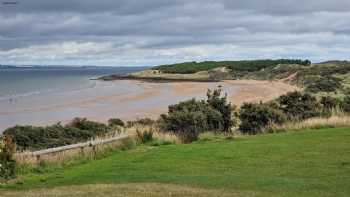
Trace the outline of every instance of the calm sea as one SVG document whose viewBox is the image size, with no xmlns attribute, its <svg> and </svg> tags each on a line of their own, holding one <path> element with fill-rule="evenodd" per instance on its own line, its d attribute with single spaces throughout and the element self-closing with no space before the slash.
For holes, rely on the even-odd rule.
<svg viewBox="0 0 350 197">
<path fill-rule="evenodd" d="M 97 78 L 95 77 L 111 74 L 125 74 L 145 69 L 141 67 L 136 68 L 134 67 L 103 67 L 99 68 L 93 67 L 90 68 L 86 67 L 66 67 L 62 68 L 20 68 L 0 69 L 0 100 L 8 99 L 8 100 L 29 96 L 36 94 L 48 93 L 53 91 L 58 92 L 76 90 L 93 87 L 97 82 L 89 79 L 93 78 Z"/>
</svg>

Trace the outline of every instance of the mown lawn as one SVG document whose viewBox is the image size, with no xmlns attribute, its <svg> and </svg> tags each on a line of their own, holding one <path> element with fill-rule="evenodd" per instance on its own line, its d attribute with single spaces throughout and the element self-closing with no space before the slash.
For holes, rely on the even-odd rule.
<svg viewBox="0 0 350 197">
<path fill-rule="evenodd" d="M 172 187 L 174 196 L 183 196 L 187 194 L 193 196 L 229 196 L 234 194 L 240 196 L 350 196 L 350 128 L 337 128 L 333 129 L 326 129 L 263 135 L 230 139 L 221 138 L 198 142 L 186 145 L 172 145 L 155 147 L 149 146 L 140 146 L 133 150 L 116 152 L 105 158 L 57 170 L 53 172 L 35 173 L 26 174 L 22 177 L 21 184 L 15 184 L 8 186 L 0 186 L 4 196 L 20 196 L 25 194 L 24 190 L 39 188 L 38 193 L 49 195 L 51 191 L 57 194 L 57 188 L 61 188 L 62 196 L 69 196 L 66 191 L 76 191 L 80 188 L 86 192 L 84 196 L 94 196 L 101 194 L 118 196 L 118 190 L 123 191 L 122 195 L 139 196 L 138 190 L 143 194 L 164 196 L 169 195 Z M 111 189 L 111 193 L 97 189 L 91 189 L 93 185 Z M 193 189 L 200 193 L 181 193 L 182 187 L 185 191 Z M 158 183 L 160 189 L 157 193 L 152 193 L 155 189 Z M 84 187 L 93 190 L 88 192 Z"/>
</svg>

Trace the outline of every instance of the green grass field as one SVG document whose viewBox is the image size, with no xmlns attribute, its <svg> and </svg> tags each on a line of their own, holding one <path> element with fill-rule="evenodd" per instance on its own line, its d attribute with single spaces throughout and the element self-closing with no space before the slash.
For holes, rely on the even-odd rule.
<svg viewBox="0 0 350 197">
<path fill-rule="evenodd" d="M 350 196 L 350 128 L 326 129 L 292 132 L 227 139 L 220 137 L 185 145 L 149 146 L 139 146 L 133 150 L 115 152 L 105 158 L 45 172 L 30 173 L 20 176 L 21 183 L 0 186 L 0 196 L 156 196 Z"/>
</svg>

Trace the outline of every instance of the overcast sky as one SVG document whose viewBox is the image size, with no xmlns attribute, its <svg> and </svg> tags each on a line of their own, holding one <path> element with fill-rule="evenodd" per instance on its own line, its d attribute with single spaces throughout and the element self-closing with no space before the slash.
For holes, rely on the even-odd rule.
<svg viewBox="0 0 350 197">
<path fill-rule="evenodd" d="M 335 59 L 350 59 L 350 0 L 168 0 L 0 0 L 0 64 L 82 65 L 135 66 L 142 66 L 186 61 L 256 59 L 275 58 L 307 58 L 313 61 L 319 61 Z M 16 5 L 3 3 L 17 1 Z"/>
</svg>

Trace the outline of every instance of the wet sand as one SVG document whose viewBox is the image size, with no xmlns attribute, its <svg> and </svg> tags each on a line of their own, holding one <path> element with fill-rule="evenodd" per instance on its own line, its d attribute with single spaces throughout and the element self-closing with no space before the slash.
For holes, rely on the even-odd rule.
<svg viewBox="0 0 350 197">
<path fill-rule="evenodd" d="M 280 95 L 290 91 L 296 90 L 297 88 L 281 82 L 243 80 L 216 82 L 185 82 L 155 83 L 147 82 L 122 80 L 109 82 L 97 81 L 95 87 L 73 91 L 40 95 L 35 95 L 16 99 L 12 101 L 4 100 L 0 101 L 0 133 L 4 129 L 18 124 L 23 125 L 45 125 L 60 122 L 66 123 L 75 117 L 87 117 L 88 119 L 105 122 L 110 118 L 120 118 L 124 120 L 129 120 L 146 117 L 157 118 L 159 114 L 167 112 L 167 106 L 191 98 L 205 98 L 207 89 L 216 87 L 221 85 L 227 94 L 230 101 L 236 105 L 240 105 L 245 102 L 254 102 L 270 100 Z"/>
</svg>

